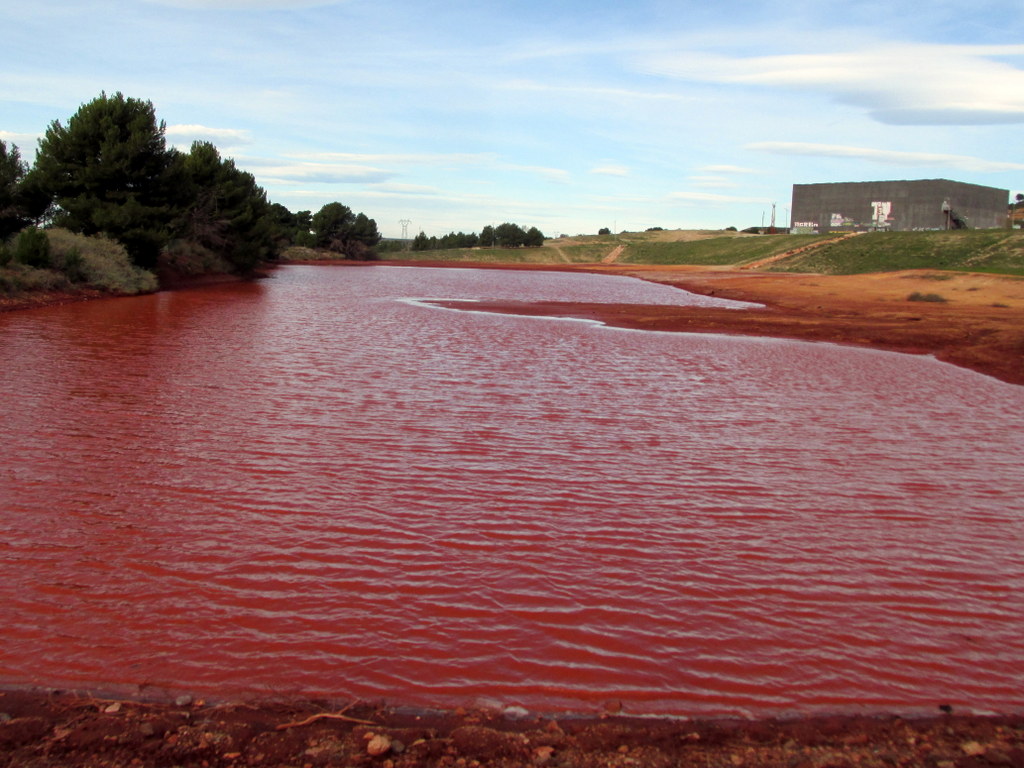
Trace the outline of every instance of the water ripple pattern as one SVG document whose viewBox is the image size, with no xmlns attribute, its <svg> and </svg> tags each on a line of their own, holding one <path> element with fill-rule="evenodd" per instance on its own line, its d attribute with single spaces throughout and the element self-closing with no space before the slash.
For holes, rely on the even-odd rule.
<svg viewBox="0 0 1024 768">
<path fill-rule="evenodd" d="M 571 274 L 393 268 L 287 267 L 265 281 L 0 315 L 0 378 L 5 394 L 0 439 L 0 684 L 130 690 L 183 690 L 214 696 L 331 694 L 421 705 L 471 704 L 483 700 L 543 709 L 589 710 L 619 699 L 628 712 L 710 716 L 852 711 L 930 712 L 940 703 L 976 711 L 1024 711 L 1024 390 L 920 357 L 767 339 L 619 331 L 587 323 L 443 310 L 416 303 L 423 298 L 536 299 L 656 303 L 722 303 L 626 278 Z"/>
</svg>

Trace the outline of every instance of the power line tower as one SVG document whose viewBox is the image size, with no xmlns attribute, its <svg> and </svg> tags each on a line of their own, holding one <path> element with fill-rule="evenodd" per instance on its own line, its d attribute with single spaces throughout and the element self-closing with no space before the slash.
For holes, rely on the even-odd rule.
<svg viewBox="0 0 1024 768">
<path fill-rule="evenodd" d="M 408 227 L 412 220 L 407 219 L 403 219 L 398 221 L 402 227 L 402 239 L 405 249 L 408 249 Z"/>
</svg>

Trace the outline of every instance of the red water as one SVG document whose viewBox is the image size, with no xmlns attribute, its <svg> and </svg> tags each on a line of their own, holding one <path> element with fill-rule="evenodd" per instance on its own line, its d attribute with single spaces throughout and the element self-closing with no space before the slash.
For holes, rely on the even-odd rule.
<svg viewBox="0 0 1024 768">
<path fill-rule="evenodd" d="M 389 268 L 290 267 L 264 282 L 48 308 L 0 316 L 0 683 L 133 691 L 156 688 L 213 696 L 334 694 L 418 705 L 494 703 L 588 711 L 617 698 L 628 712 L 698 715 L 852 711 L 932 712 L 939 702 L 977 711 L 1024 711 L 1024 390 L 923 358 L 785 341 L 618 331 L 580 322 L 441 310 L 408 298 L 504 298 L 671 302 L 698 300 L 672 289 L 604 276 Z"/>
</svg>

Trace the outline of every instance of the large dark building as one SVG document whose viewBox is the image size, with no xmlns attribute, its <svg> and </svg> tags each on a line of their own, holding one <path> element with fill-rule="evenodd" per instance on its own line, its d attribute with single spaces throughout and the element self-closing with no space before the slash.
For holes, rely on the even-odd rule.
<svg viewBox="0 0 1024 768">
<path fill-rule="evenodd" d="M 880 230 L 901 231 L 964 228 L 997 228 L 1006 226 L 1010 191 L 942 179 L 928 180 L 794 184 L 791 211 L 792 231 L 817 233 Z"/>
</svg>

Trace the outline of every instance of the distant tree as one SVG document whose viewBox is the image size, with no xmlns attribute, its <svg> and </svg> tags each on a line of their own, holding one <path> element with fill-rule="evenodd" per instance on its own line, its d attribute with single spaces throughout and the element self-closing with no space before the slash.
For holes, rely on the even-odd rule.
<svg viewBox="0 0 1024 768">
<path fill-rule="evenodd" d="M 412 241 L 411 246 L 411 251 L 425 251 L 430 249 L 430 240 L 426 234 L 421 230 Z"/>
<path fill-rule="evenodd" d="M 105 94 L 80 107 L 65 125 L 54 120 L 40 141 L 35 164 L 28 177 L 32 187 L 54 204 L 53 223 L 87 235 L 105 233 L 122 243 L 138 267 L 151 268 L 156 265 L 158 253 L 169 237 L 169 225 L 181 208 L 180 158 L 165 147 L 165 124 L 157 122 L 152 102 L 124 97 L 120 92 L 110 97 Z"/>
<path fill-rule="evenodd" d="M 612 233 L 611 232 L 610 228 L 605 227 L 601 227 L 598 232 L 598 235 L 609 235 Z"/>
<path fill-rule="evenodd" d="M 278 203 L 270 203 L 270 214 L 273 219 L 276 231 L 275 235 L 279 243 L 283 246 L 294 245 L 299 232 L 296 216 L 286 207 Z"/>
<path fill-rule="evenodd" d="M 496 227 L 494 231 L 496 241 L 499 246 L 505 248 L 515 248 L 520 247 L 525 244 L 526 233 L 516 224 L 506 222 Z"/>
<path fill-rule="evenodd" d="M 439 248 L 444 249 L 472 248 L 478 246 L 479 238 L 475 233 L 471 233 L 467 234 L 460 231 L 459 233 L 452 232 L 440 238 L 438 244 Z"/>
<path fill-rule="evenodd" d="M 488 225 L 482 229 L 477 241 L 481 247 L 492 247 L 496 244 L 495 231 L 494 226 Z"/>
<path fill-rule="evenodd" d="M 293 217 L 294 229 L 293 244 L 312 248 L 315 244 L 315 236 L 312 230 L 312 213 L 308 210 L 303 210 L 295 213 Z"/>
<path fill-rule="evenodd" d="M 372 248 L 381 240 L 375 221 L 361 213 L 355 216 L 349 207 L 337 202 L 324 205 L 313 217 L 311 221 L 317 247 L 325 248 L 342 254 L 349 259 L 360 259 L 373 258 Z"/>
<path fill-rule="evenodd" d="M 542 247 L 545 239 L 543 233 L 536 227 L 532 227 L 525 232 L 524 245 L 527 247 Z"/>
</svg>

